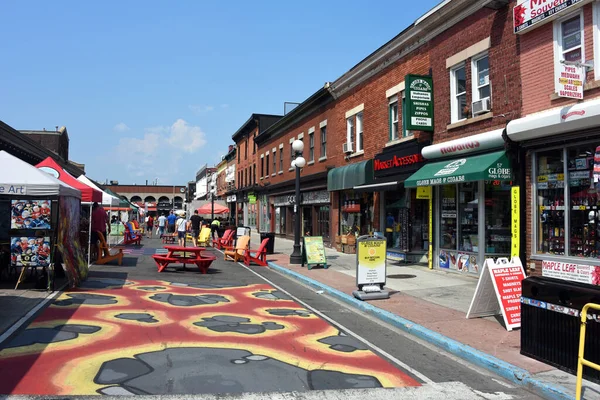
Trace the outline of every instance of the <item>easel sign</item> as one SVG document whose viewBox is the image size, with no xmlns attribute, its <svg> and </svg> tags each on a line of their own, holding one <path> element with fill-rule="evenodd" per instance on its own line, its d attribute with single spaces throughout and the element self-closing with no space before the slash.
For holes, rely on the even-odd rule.
<svg viewBox="0 0 600 400">
<path fill-rule="evenodd" d="M 328 267 L 326 257 L 325 248 L 323 242 L 323 238 L 320 236 L 307 236 L 303 238 L 302 259 L 302 267 L 306 264 L 309 270 L 312 269 L 312 266 L 319 265 L 323 266 L 326 270 Z"/>
<path fill-rule="evenodd" d="M 506 329 L 510 331 L 515 328 L 520 328 L 521 320 L 521 311 L 520 302 L 522 289 L 521 281 L 526 278 L 521 261 L 519 257 L 513 257 L 510 261 L 506 258 L 499 258 L 495 263 L 493 259 L 486 259 L 482 268 L 477 287 L 468 311 L 466 318 L 481 317 L 502 314 Z"/>
</svg>

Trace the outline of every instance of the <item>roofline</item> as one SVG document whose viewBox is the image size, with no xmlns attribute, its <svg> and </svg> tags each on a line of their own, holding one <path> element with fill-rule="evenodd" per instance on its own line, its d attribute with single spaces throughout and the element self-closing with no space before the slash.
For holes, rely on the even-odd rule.
<svg viewBox="0 0 600 400">
<path fill-rule="evenodd" d="M 249 129 L 251 129 L 250 126 L 257 118 L 266 117 L 281 117 L 281 115 L 271 114 L 265 114 L 253 113 L 247 121 L 232 135 L 232 139 L 235 141 L 240 136 L 244 133 Z"/>
<path fill-rule="evenodd" d="M 326 82 L 323 87 L 318 90 L 308 98 L 279 120 L 257 136 L 254 140 L 258 145 L 270 138 L 277 135 L 277 134 L 286 129 L 291 125 L 301 120 L 314 111 L 314 108 L 318 101 L 323 99 L 328 96 L 331 96 L 330 87 L 330 83 Z M 333 100 L 332 96 L 329 100 Z"/>
<path fill-rule="evenodd" d="M 491 0 L 444 0 L 415 21 L 396 36 L 369 55 L 332 83 L 331 88 L 334 97 L 338 98 L 407 55 L 421 47 L 440 34 L 485 6 Z"/>
</svg>

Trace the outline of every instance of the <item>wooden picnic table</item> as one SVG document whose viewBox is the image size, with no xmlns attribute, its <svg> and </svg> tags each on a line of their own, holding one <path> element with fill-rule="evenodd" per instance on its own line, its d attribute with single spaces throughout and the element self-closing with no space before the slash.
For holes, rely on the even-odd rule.
<svg viewBox="0 0 600 400">
<path fill-rule="evenodd" d="M 210 266 L 216 257 L 212 255 L 208 255 L 206 256 L 202 254 L 207 248 L 195 247 L 189 247 L 173 245 L 162 246 L 167 250 L 167 254 L 156 254 L 152 256 L 156 263 L 158 268 L 158 272 L 162 272 L 166 268 L 173 263 L 190 264 L 194 264 L 198 267 L 202 274 L 206 274 Z"/>
</svg>

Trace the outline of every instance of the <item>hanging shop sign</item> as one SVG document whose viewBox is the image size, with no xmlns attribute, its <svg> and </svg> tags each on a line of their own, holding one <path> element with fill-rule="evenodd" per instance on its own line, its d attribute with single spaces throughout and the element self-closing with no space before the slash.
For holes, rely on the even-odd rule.
<svg viewBox="0 0 600 400">
<path fill-rule="evenodd" d="M 327 269 L 328 267 L 326 259 L 326 255 L 322 236 L 307 236 L 303 238 L 302 263 L 302 267 L 306 264 L 309 270 L 316 265 L 320 265 Z"/>
<path fill-rule="evenodd" d="M 591 0 L 519 0 L 513 9 L 514 33 L 521 33 L 526 30 L 535 26 L 552 20 L 561 15 L 580 7 L 585 4 L 591 2 Z"/>
<path fill-rule="evenodd" d="M 417 191 L 416 196 L 417 199 L 431 199 L 431 196 L 432 190 L 431 186 L 426 186 L 424 187 L 417 187 Z"/>
<path fill-rule="evenodd" d="M 414 140 L 409 142 L 404 142 L 399 145 L 390 147 L 381 153 L 376 155 L 373 160 L 374 176 L 376 178 L 407 173 L 412 173 L 418 170 L 424 164 L 425 160 L 421 153 L 428 143 L 421 143 Z"/>
<path fill-rule="evenodd" d="M 330 204 L 330 193 L 325 190 L 322 191 L 317 191 L 305 192 L 301 194 L 301 204 L 305 205 L 316 204 Z"/>
<path fill-rule="evenodd" d="M 227 196 L 226 201 L 229 203 L 236 202 L 236 195 L 229 195 L 231 196 Z"/>
<path fill-rule="evenodd" d="M 424 147 L 421 153 L 425 159 L 429 160 L 479 152 L 488 151 L 494 149 L 500 149 L 504 147 L 503 129 L 496 130 L 470 136 Z"/>
<path fill-rule="evenodd" d="M 600 285 L 600 266 L 585 265 L 555 261 L 544 261 L 542 263 L 542 276 L 583 283 L 595 285 Z"/>
<path fill-rule="evenodd" d="M 556 91 L 559 97 L 578 99 L 583 99 L 585 76 L 585 70 L 583 66 L 568 65 L 560 64 L 556 83 Z"/>
<path fill-rule="evenodd" d="M 521 305 L 521 282 L 526 277 L 519 257 L 513 257 L 510 261 L 505 258 L 500 258 L 496 261 L 490 258 L 486 259 L 479 279 L 477 287 L 467 314 L 467 318 L 481 317 L 502 314 L 506 329 L 510 331 L 515 328 L 519 328 L 521 320 L 520 303 Z"/>
<path fill-rule="evenodd" d="M 0 184 L 0 194 L 11 195 L 26 195 L 27 193 L 27 186 L 23 185 Z"/>
<path fill-rule="evenodd" d="M 247 197 L 249 205 L 250 204 L 256 204 L 256 196 L 254 194 L 249 194 Z"/>
<path fill-rule="evenodd" d="M 410 74 L 405 76 L 406 97 L 407 115 L 406 130 L 430 131 L 434 131 L 433 88 L 433 80 L 431 76 L 412 75 Z"/>
</svg>

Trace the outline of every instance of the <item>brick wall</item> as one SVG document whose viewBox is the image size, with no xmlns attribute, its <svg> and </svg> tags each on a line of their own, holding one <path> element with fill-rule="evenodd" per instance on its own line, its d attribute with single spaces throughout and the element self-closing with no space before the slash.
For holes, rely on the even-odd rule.
<svg viewBox="0 0 600 400">
<path fill-rule="evenodd" d="M 235 160 L 236 162 L 236 186 L 238 189 L 252 186 L 252 179 L 253 171 L 256 165 L 258 171 L 260 168 L 260 159 L 256 158 L 258 151 L 255 147 L 254 142 L 254 138 L 258 133 L 258 126 L 249 133 L 244 135 L 236 142 L 237 146 L 237 152 Z M 259 178 L 257 170 L 256 178 L 257 182 Z M 237 178 L 241 176 L 241 180 Z"/>
<path fill-rule="evenodd" d="M 523 105 L 522 114 L 526 115 L 552 108 L 577 103 L 577 100 L 553 97 L 555 92 L 554 77 L 554 38 L 553 31 L 555 23 L 551 22 L 525 33 L 521 37 L 521 73 L 523 85 Z M 587 60 L 594 59 L 593 44 L 593 8 L 590 4 L 583 7 L 584 19 L 584 55 Z M 594 71 L 587 74 L 587 82 L 592 88 L 585 90 L 584 95 L 585 99 L 593 98 L 600 96 L 600 88 L 594 88 Z"/>
</svg>

